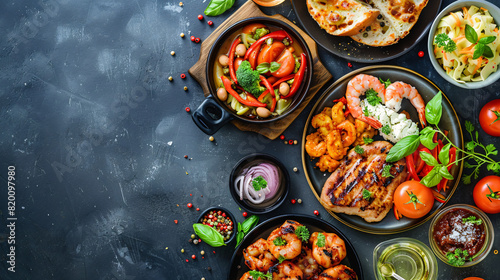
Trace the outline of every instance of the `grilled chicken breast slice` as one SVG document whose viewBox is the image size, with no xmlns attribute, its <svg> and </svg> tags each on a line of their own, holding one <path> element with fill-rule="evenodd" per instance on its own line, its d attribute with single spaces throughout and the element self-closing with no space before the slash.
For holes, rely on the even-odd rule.
<svg viewBox="0 0 500 280">
<path fill-rule="evenodd" d="M 365 152 L 358 154 L 352 148 L 333 174 L 328 178 L 323 187 L 321 195 L 321 201 L 324 207 L 334 212 L 360 216 L 368 222 L 377 222 L 382 220 L 392 208 L 394 192 L 398 185 L 406 179 L 407 175 L 405 158 L 395 163 L 387 163 L 385 159 L 393 145 L 386 141 L 376 141 L 370 144 L 361 146 Z M 391 164 L 390 172 L 392 176 L 384 177 L 382 173 L 384 166 Z M 368 200 L 363 198 L 363 190 L 365 189 L 371 192 L 371 196 Z"/>
</svg>

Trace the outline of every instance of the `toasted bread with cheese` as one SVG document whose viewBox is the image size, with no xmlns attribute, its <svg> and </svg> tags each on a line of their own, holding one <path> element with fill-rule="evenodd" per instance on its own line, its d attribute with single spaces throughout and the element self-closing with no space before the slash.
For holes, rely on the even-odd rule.
<svg viewBox="0 0 500 280">
<path fill-rule="evenodd" d="M 417 21 L 422 10 L 427 4 L 429 0 L 363 0 L 375 8 L 379 9 L 381 14 L 377 17 L 379 18 L 363 31 L 358 34 L 351 36 L 352 39 L 364 44 L 374 46 L 385 46 L 393 44 L 408 35 L 411 29 Z"/>
<path fill-rule="evenodd" d="M 374 8 L 367 4 L 356 0 L 307 0 L 308 11 L 321 28 L 326 30 L 330 34 L 338 36 L 351 36 L 357 34 L 371 24 L 376 18 L 380 14 L 379 10 Z"/>
</svg>

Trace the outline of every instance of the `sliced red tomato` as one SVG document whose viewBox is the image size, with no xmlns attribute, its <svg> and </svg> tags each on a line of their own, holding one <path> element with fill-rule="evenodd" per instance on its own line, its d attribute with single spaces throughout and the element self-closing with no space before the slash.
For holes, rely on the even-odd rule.
<svg viewBox="0 0 500 280">
<path fill-rule="evenodd" d="M 257 61 L 257 65 L 258 65 L 265 62 L 269 63 L 276 60 L 280 55 L 286 47 L 282 42 L 276 41 L 278 42 L 274 42 L 269 46 L 270 45 L 265 45 L 262 49 L 258 55 Z"/>
<path fill-rule="evenodd" d="M 473 196 L 475 204 L 483 211 L 487 213 L 492 214 L 500 213 L 500 177 L 498 176 L 491 175 L 485 177 L 478 182 L 475 186 L 473 192 Z"/>
<path fill-rule="evenodd" d="M 500 136 L 500 99 L 496 99 L 491 101 L 484 105 L 479 114 L 479 118 L 480 124 L 483 130 L 490 135 L 495 136 Z"/>
<path fill-rule="evenodd" d="M 246 34 L 251 34 L 255 33 L 256 29 L 261 28 L 267 28 L 267 26 L 261 23 L 255 23 L 247 25 L 241 31 Z"/>
<path fill-rule="evenodd" d="M 248 60 L 251 65 L 252 69 L 255 69 L 257 65 L 257 57 L 259 53 L 259 51 L 260 50 L 256 49 L 249 55 Z"/>
<path fill-rule="evenodd" d="M 236 72 L 242 62 L 244 60 L 241 58 L 236 58 L 234 62 L 234 68 Z"/>
<path fill-rule="evenodd" d="M 280 56 L 276 61 L 281 64 L 280 68 L 277 71 L 270 73 L 274 76 L 280 78 L 284 77 L 292 73 L 295 67 L 295 58 L 294 58 L 292 53 L 287 49 L 285 49 Z"/>
<path fill-rule="evenodd" d="M 406 181 L 399 185 L 396 190 L 394 194 L 394 205 L 399 213 L 404 216 L 410 218 L 420 218 L 426 215 L 431 210 L 434 203 L 434 197 L 432 191 L 430 189 L 416 181 Z"/>
</svg>

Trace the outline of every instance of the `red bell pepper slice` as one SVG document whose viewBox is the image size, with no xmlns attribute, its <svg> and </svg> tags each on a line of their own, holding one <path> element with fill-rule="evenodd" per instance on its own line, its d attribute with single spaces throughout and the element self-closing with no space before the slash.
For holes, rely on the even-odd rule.
<svg viewBox="0 0 500 280">
<path fill-rule="evenodd" d="M 442 194 L 437 191 L 436 191 L 433 189 L 431 189 L 432 192 L 435 199 L 436 200 L 441 203 L 445 203 L 446 202 L 446 198 Z"/>
<path fill-rule="evenodd" d="M 248 58 L 253 51 L 260 49 L 260 47 L 266 40 L 270 38 L 275 39 L 282 40 L 286 38 L 290 41 L 290 44 L 294 42 L 292 38 L 286 31 L 282 30 L 278 30 L 270 33 L 262 37 L 252 44 L 245 54 L 244 59 L 244 60 L 248 60 Z"/>
<path fill-rule="evenodd" d="M 417 174 L 415 168 L 414 160 L 413 159 L 413 155 L 409 155 L 407 156 L 406 157 L 406 162 L 408 171 L 410 176 L 416 181 L 420 181 L 420 179 Z"/>
<path fill-rule="evenodd" d="M 246 100 L 241 97 L 236 91 L 232 89 L 231 85 L 232 85 L 231 81 L 226 77 L 221 75 L 221 79 L 226 90 L 228 92 L 239 102 L 245 105 L 255 107 L 265 107 L 268 105 L 267 104 L 259 102 L 255 97 L 248 93 L 247 95 L 247 99 Z"/>
<path fill-rule="evenodd" d="M 398 211 L 395 205 L 394 204 L 393 209 L 395 218 L 398 220 L 401 218 L 402 218 L 402 214 Z"/>
<path fill-rule="evenodd" d="M 298 71 L 297 72 L 294 77 L 294 81 L 291 88 L 289 93 L 285 96 L 282 98 L 286 99 L 294 96 L 295 94 L 298 90 L 301 84 L 305 74 L 306 64 L 307 66 L 307 61 L 305 53 L 301 53 L 301 64 Z"/>
<path fill-rule="evenodd" d="M 233 42 L 230 48 L 229 55 L 228 54 L 229 59 L 228 66 L 231 79 L 237 84 L 237 80 L 235 71 L 234 67 L 234 63 L 235 51 L 236 47 L 241 41 L 241 40 L 238 36 Z"/>
<path fill-rule="evenodd" d="M 341 98 L 333 100 L 334 105 L 335 104 L 339 102 L 341 102 L 345 105 L 347 105 L 347 101 L 345 97 L 341 97 Z"/>
</svg>

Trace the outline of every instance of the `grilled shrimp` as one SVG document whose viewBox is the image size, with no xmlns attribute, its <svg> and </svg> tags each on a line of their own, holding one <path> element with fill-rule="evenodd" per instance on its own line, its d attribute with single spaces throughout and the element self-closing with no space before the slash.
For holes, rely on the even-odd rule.
<svg viewBox="0 0 500 280">
<path fill-rule="evenodd" d="M 336 170 L 340 164 L 340 162 L 331 158 L 330 155 L 326 154 L 325 154 L 321 156 L 315 166 L 319 168 L 321 172 L 326 172 L 324 171 L 332 172 Z"/>
<path fill-rule="evenodd" d="M 272 253 L 274 257 L 278 259 L 281 257 L 287 259 L 292 259 L 296 257 L 301 254 L 302 243 L 298 236 L 294 233 L 297 227 L 301 226 L 301 224 L 295 221 L 287 220 L 283 225 L 271 232 L 267 240 L 270 252 Z"/>
<path fill-rule="evenodd" d="M 342 264 L 341 264 L 334 267 L 324 270 L 319 276 L 318 280 L 331 280 L 335 279 L 342 280 L 356 280 L 357 278 L 355 271 L 348 267 Z"/>
<path fill-rule="evenodd" d="M 258 270 L 264 272 L 277 263 L 277 259 L 272 255 L 268 249 L 268 242 L 264 239 L 261 238 L 243 250 L 243 255 L 245 260 L 245 264 L 252 270 Z"/>
<path fill-rule="evenodd" d="M 342 143 L 344 147 L 347 147 L 354 143 L 356 139 L 356 129 L 354 124 L 348 120 L 345 120 L 336 127 L 337 129 L 341 131 L 341 137 Z"/>
<path fill-rule="evenodd" d="M 330 131 L 334 129 L 334 124 L 333 126 L 332 119 L 328 115 L 321 113 L 316 115 L 312 118 L 311 123 L 313 127 L 318 129 L 322 136 L 326 138 L 326 137 Z"/>
<path fill-rule="evenodd" d="M 365 94 L 367 90 L 371 89 L 375 90 L 380 98 L 384 101 L 384 97 L 386 89 L 384 85 L 375 77 L 370 75 L 362 74 L 358 74 L 348 82 L 346 93 L 347 105 L 350 112 L 354 118 L 359 119 L 365 122 L 378 129 L 382 127 L 381 123 L 376 119 L 372 117 L 364 116 L 363 111 L 360 105 L 360 96 Z"/>
<path fill-rule="evenodd" d="M 273 267 L 269 270 L 272 274 L 273 278 L 271 279 L 276 280 L 302 280 L 303 278 L 303 273 L 301 269 L 290 261 L 285 261 Z"/>
<path fill-rule="evenodd" d="M 315 132 L 307 136 L 306 139 L 305 149 L 308 154 L 311 158 L 314 158 L 319 157 L 324 154 L 327 150 L 326 142 L 324 142 L 319 132 Z"/>
<path fill-rule="evenodd" d="M 385 93 L 386 106 L 398 112 L 401 108 L 401 103 L 403 98 L 408 98 L 413 106 L 414 106 L 418 113 L 420 121 L 422 126 L 425 127 L 426 123 L 425 114 L 425 103 L 420 95 L 416 89 L 412 86 L 406 83 L 400 82 L 394 82 L 387 87 Z"/>
<path fill-rule="evenodd" d="M 253 278 L 250 274 L 250 272 L 246 272 L 245 275 L 244 273 L 240 279 L 241 280 L 264 280 L 263 278 L 259 277 L 256 279 Z"/>
<path fill-rule="evenodd" d="M 323 247 L 318 246 L 317 242 L 319 233 L 315 231 L 311 236 L 309 241 L 312 246 L 312 254 L 315 259 L 319 264 L 325 268 L 329 268 L 338 264 L 346 257 L 346 249 L 344 241 L 337 235 L 333 233 L 322 233 L 325 237 L 325 243 Z"/>
<path fill-rule="evenodd" d="M 344 148 L 342 141 L 340 132 L 336 129 L 333 129 L 327 136 L 326 142 L 326 146 L 328 153 L 332 159 L 337 160 L 341 160 L 347 153 L 347 151 L 348 147 Z"/>
<path fill-rule="evenodd" d="M 293 261 L 294 265 L 295 264 L 302 270 L 303 274 L 303 279 L 306 280 L 310 280 L 317 279 L 320 269 L 318 264 L 314 258 L 312 256 L 312 250 L 308 247 L 303 246 L 301 254 L 296 258 Z"/>
<path fill-rule="evenodd" d="M 341 123 L 345 120 L 344 109 L 343 111 L 344 105 L 342 102 L 338 102 L 332 107 L 331 112 L 331 117 L 333 125 L 337 125 Z"/>
</svg>

